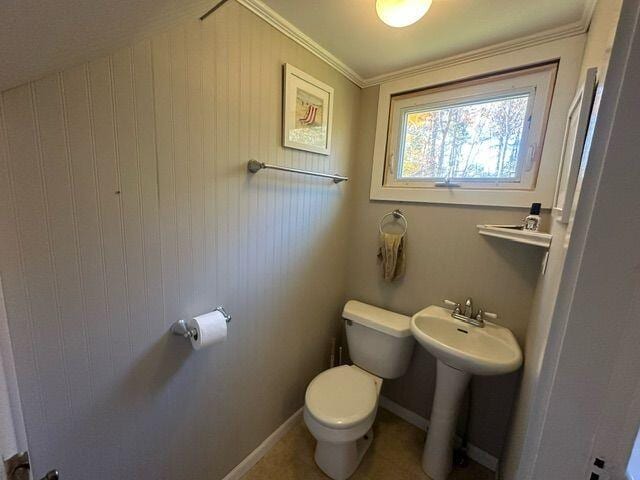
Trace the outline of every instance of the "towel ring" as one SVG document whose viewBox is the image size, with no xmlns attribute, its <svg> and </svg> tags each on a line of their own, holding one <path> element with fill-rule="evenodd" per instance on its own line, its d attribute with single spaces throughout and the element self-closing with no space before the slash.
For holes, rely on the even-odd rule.
<svg viewBox="0 0 640 480">
<path fill-rule="evenodd" d="M 402 235 L 406 234 L 408 227 L 408 222 L 405 216 L 401 210 L 397 209 L 384 215 L 381 219 L 379 223 L 379 230 L 380 234 L 383 234 L 383 223 L 387 217 L 392 216 L 399 221 L 401 219 L 404 223 L 404 229 Z"/>
</svg>

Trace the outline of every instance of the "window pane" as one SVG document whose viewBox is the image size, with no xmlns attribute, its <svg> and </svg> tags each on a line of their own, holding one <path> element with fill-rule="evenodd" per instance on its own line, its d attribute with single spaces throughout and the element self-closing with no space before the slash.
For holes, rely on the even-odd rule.
<svg viewBox="0 0 640 480">
<path fill-rule="evenodd" d="M 433 179 L 455 178 L 462 179 L 497 179 L 519 181 L 518 158 L 525 121 L 529 96 L 525 94 L 467 104 L 460 104 L 436 109 L 412 110 L 404 112 L 404 123 L 398 172 L 398 178 Z"/>
</svg>

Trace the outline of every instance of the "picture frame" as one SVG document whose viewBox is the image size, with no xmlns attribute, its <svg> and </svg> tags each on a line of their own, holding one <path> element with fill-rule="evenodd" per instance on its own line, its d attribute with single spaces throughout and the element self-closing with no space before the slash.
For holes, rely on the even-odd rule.
<svg viewBox="0 0 640 480">
<path fill-rule="evenodd" d="M 568 112 L 565 133 L 556 189 L 553 210 L 556 220 L 565 224 L 569 223 L 577 185 L 579 172 L 592 108 L 595 96 L 596 88 L 597 68 L 589 68 L 586 73 L 584 83 L 580 88 L 573 101 Z"/>
<path fill-rule="evenodd" d="M 283 64 L 283 122 L 282 141 L 284 147 L 316 153 L 324 155 L 329 155 L 331 151 L 331 144 L 334 92 L 333 88 L 290 64 Z"/>
<path fill-rule="evenodd" d="M 569 242 L 572 231 L 573 221 L 575 217 L 587 167 L 597 119 L 601 103 L 603 86 L 597 84 L 595 96 L 591 113 L 583 152 L 578 171 L 578 176 L 572 205 L 569 218 L 569 222 L 565 234 L 564 247 L 568 247 Z"/>
</svg>

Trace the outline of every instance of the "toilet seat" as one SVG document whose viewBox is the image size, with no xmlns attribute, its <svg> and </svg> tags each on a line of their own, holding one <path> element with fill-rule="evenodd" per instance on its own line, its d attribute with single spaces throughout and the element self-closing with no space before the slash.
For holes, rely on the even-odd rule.
<svg viewBox="0 0 640 480">
<path fill-rule="evenodd" d="M 319 423 L 330 429 L 348 429 L 370 418 L 377 408 L 378 392 L 377 377 L 367 373 L 354 366 L 345 366 L 329 369 L 315 377 L 307 389 L 305 399 L 306 411 Z"/>
</svg>

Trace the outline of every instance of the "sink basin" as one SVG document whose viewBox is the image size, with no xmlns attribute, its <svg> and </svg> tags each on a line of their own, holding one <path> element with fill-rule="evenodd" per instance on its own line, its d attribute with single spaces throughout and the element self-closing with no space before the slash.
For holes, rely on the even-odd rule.
<svg viewBox="0 0 640 480">
<path fill-rule="evenodd" d="M 431 410 L 430 423 L 422 459 L 422 468 L 432 480 L 446 480 L 452 470 L 453 442 L 458 413 L 467 387 L 472 375 L 499 375 L 517 370 L 522 364 L 522 352 L 511 330 L 486 321 L 484 327 L 475 326 L 452 317 L 450 310 L 437 306 L 430 306 L 415 314 L 411 320 L 411 332 L 420 345 L 437 358 L 437 373 L 435 394 Z"/>
<path fill-rule="evenodd" d="M 411 331 L 418 342 L 429 352 L 447 365 L 474 375 L 495 375 L 508 373 L 516 370 L 522 365 L 522 352 L 515 338 L 509 329 L 485 321 L 485 328 L 477 327 L 451 317 L 451 311 L 440 306 L 430 306 L 415 314 L 411 321 Z"/>
</svg>

